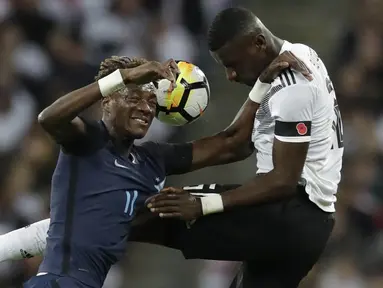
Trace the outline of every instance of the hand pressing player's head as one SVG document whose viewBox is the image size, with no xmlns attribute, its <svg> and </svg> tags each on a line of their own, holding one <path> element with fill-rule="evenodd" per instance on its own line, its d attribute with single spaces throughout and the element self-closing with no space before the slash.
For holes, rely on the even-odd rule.
<svg viewBox="0 0 383 288">
<path fill-rule="evenodd" d="M 209 49 L 213 57 L 221 64 L 225 67 L 226 73 L 228 80 L 237 82 L 251 86 L 253 86 L 260 75 L 274 60 L 273 70 L 277 72 L 290 67 L 297 70 L 306 76 L 304 72 L 308 72 L 307 67 L 299 67 L 303 63 L 294 57 L 296 56 L 280 58 L 279 54 L 283 41 L 272 34 L 254 14 L 249 10 L 242 8 L 228 8 L 217 15 L 210 27 L 208 35 Z M 269 75 L 275 75 L 275 73 L 266 73 Z M 277 66 L 274 64 L 277 59 Z"/>
<path fill-rule="evenodd" d="M 139 139 L 145 136 L 150 126 L 155 115 L 157 101 L 156 94 L 156 89 L 153 83 L 148 83 L 141 85 L 131 84 L 103 99 L 102 103 L 103 115 L 103 120 L 108 127 L 117 137 L 130 140 Z M 112 56 L 101 63 L 99 71 L 96 80 L 103 78 L 118 69 L 126 69 L 138 67 L 148 62 L 146 59 L 139 59 L 124 57 Z"/>
</svg>

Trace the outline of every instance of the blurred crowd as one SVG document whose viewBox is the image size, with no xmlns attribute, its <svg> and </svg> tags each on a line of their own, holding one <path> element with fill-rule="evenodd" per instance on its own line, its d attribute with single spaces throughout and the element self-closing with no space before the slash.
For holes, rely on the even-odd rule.
<svg viewBox="0 0 383 288">
<path fill-rule="evenodd" d="M 57 98 L 70 91 L 90 83 L 96 75 L 100 61 L 112 55 L 124 55 L 154 59 L 161 61 L 171 58 L 188 60 L 199 65 L 208 75 L 212 88 L 222 84 L 214 81 L 215 72 L 206 47 L 206 30 L 210 21 L 218 11 L 234 2 L 225 0 L 5 0 L 0 0 L 0 221 L 0 235 L 49 216 L 50 178 L 55 165 L 58 148 L 35 123 L 39 111 Z M 336 89 L 344 123 L 345 145 L 345 160 L 337 210 L 337 224 L 327 250 L 319 264 L 301 287 L 336 288 L 383 287 L 383 177 L 383 103 L 382 99 L 383 81 L 383 0 L 359 0 L 355 16 L 345 20 L 341 34 L 336 40 L 336 49 L 327 60 Z M 20 288 L 23 281 L 34 274 L 40 258 L 0 264 L 0 288 Z M 194 276 L 200 275 L 182 286 L 189 287 L 221 287 L 234 267 L 224 263 L 207 262 Z M 151 129 L 148 138 L 160 141 L 177 138 L 183 140 L 182 131 L 156 122 Z M 111 272 L 104 287 L 122 287 L 128 281 L 123 269 L 131 269 L 132 263 L 128 260 Z M 96 105 L 87 111 L 88 117 L 99 117 Z M 166 257 L 166 253 L 156 253 L 154 257 Z M 300 1 L 294 0 L 295 5 L 303 5 Z M 130 287 L 154 287 L 130 285 Z"/>
<path fill-rule="evenodd" d="M 383 287 L 383 138 L 383 100 L 382 96 L 383 82 L 383 19 L 380 15 L 383 11 L 383 2 L 375 0 L 359 0 L 354 8 L 359 13 L 354 13 L 350 22 L 344 28 L 333 57 L 332 75 L 335 85 L 344 125 L 344 137 L 345 152 L 344 165 L 337 209 L 337 224 L 329 250 L 330 261 L 327 273 L 322 276 L 322 287 Z"/>
</svg>

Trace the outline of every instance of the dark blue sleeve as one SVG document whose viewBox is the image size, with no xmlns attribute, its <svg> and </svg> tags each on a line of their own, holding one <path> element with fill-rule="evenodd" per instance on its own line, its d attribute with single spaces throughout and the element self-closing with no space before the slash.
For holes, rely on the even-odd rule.
<svg viewBox="0 0 383 288">
<path fill-rule="evenodd" d="M 157 158 L 164 164 L 166 176 L 167 175 L 183 174 L 190 172 L 192 164 L 192 143 L 163 143 L 147 142 L 141 145 L 147 148 L 153 156 Z"/>
<path fill-rule="evenodd" d="M 102 147 L 105 143 L 105 129 L 102 123 L 98 121 L 91 121 L 80 118 L 84 121 L 86 130 L 84 134 L 80 135 L 69 140 L 58 143 L 61 147 L 62 151 L 67 154 L 70 154 L 78 156 L 84 156 L 89 155 L 93 153 Z"/>
</svg>

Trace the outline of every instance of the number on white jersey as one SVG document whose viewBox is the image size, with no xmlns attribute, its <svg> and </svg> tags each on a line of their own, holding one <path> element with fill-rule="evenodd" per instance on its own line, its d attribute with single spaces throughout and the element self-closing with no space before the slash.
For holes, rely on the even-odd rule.
<svg viewBox="0 0 383 288">
<path fill-rule="evenodd" d="M 332 127 L 333 130 L 335 134 L 336 142 L 332 144 L 331 150 L 332 149 L 337 149 L 342 148 L 344 147 L 343 140 L 343 125 L 340 111 L 338 103 L 334 93 L 334 89 L 331 81 L 327 76 L 326 81 L 326 83 L 329 94 L 333 93 L 334 99 L 334 110 L 336 118 L 333 122 Z"/>
</svg>

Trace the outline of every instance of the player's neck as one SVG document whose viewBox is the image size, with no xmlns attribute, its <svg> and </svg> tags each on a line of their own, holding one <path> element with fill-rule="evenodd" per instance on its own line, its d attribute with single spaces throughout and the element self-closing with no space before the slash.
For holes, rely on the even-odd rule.
<svg viewBox="0 0 383 288">
<path fill-rule="evenodd" d="M 103 118 L 102 120 L 105 124 L 106 130 L 107 128 L 108 133 L 112 140 L 113 144 L 117 150 L 121 155 L 129 155 L 135 139 L 132 137 L 133 138 L 124 137 L 120 137 L 118 133 L 117 134 L 115 130 L 108 119 Z"/>
<path fill-rule="evenodd" d="M 257 59 L 256 67 L 254 67 L 254 69 L 259 71 L 259 74 L 265 69 L 277 58 L 281 51 L 284 42 L 285 41 L 275 36 L 269 32 L 271 34 L 266 34 L 267 40 L 268 38 L 267 42 L 266 57 L 265 57 L 261 60 Z"/>
<path fill-rule="evenodd" d="M 113 133 L 113 132 L 109 135 L 111 135 L 112 141 L 116 149 L 120 154 L 124 156 L 128 156 L 130 152 L 133 145 L 135 139 L 130 137 L 120 137 L 117 133 Z"/>
<path fill-rule="evenodd" d="M 270 64 L 280 53 L 284 42 L 285 41 L 273 35 L 271 35 L 270 40 L 269 52 L 271 61 L 270 60 Z"/>
<path fill-rule="evenodd" d="M 113 141 L 115 147 L 119 154 L 120 154 L 123 156 L 124 156 L 128 157 L 130 153 L 133 146 L 134 140 L 130 139 L 119 139 L 114 138 Z"/>
</svg>

